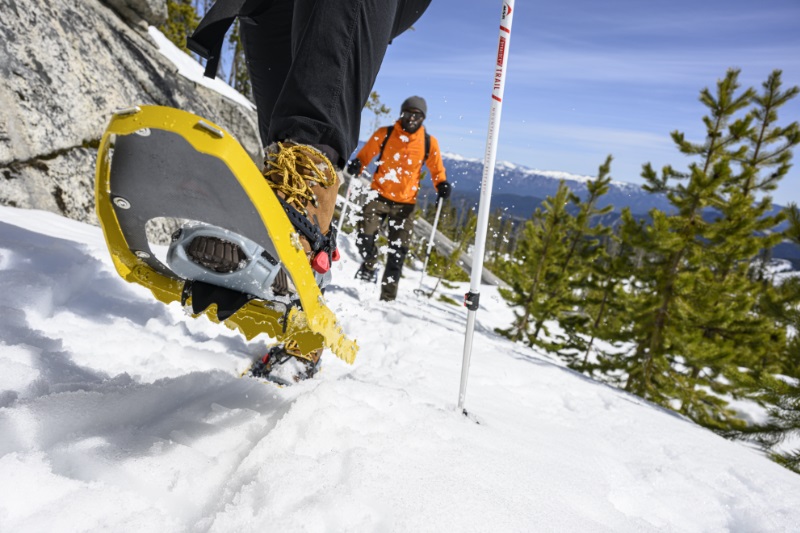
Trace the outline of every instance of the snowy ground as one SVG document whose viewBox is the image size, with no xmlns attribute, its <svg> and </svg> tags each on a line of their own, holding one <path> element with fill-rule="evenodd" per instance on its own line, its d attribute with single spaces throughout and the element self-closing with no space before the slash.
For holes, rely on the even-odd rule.
<svg viewBox="0 0 800 533">
<path fill-rule="evenodd" d="M 493 327 L 508 324 L 511 315 L 492 288 L 483 288 L 466 403 L 472 419 L 456 412 L 466 314 L 464 308 L 414 297 L 419 272 L 408 271 L 396 303 L 378 302 L 377 288 L 353 281 L 356 264 L 353 241 L 346 239 L 327 301 L 362 348 L 353 367 L 327 354 L 317 378 L 286 389 L 237 376 L 251 357 L 263 353 L 270 339 L 247 342 L 224 327 L 186 317 L 179 307 L 157 304 L 144 289 L 124 283 L 113 270 L 99 229 L 45 213 L 0 206 L 0 531 L 229 532 L 272 531 L 396 531 L 753 532 L 800 531 L 800 479 L 742 444 L 729 442 L 672 414 L 565 369 L 558 362 L 494 335 Z M 449 294 L 459 301 L 467 287 L 460 286 Z"/>
</svg>

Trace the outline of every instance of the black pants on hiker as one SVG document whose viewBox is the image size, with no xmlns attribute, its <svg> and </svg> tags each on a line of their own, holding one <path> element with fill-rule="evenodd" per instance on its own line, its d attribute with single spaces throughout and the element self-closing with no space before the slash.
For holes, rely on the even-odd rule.
<svg viewBox="0 0 800 533">
<path fill-rule="evenodd" d="M 390 41 L 411 26 L 427 8 L 431 0 L 263 0 L 250 16 L 240 19 L 244 48 L 258 114 L 261 139 L 265 146 L 277 141 L 290 139 L 303 144 L 321 145 L 337 166 L 341 169 L 357 145 L 362 110 L 368 99 Z"/>
<path fill-rule="evenodd" d="M 409 249 L 412 230 L 414 221 L 410 217 L 416 205 L 394 202 L 379 196 L 367 203 L 363 209 L 357 242 L 360 255 L 364 258 L 364 266 L 373 271 L 377 264 L 378 252 L 376 243 L 378 231 L 385 221 L 388 225 L 388 232 L 389 250 L 387 254 L 386 266 L 381 284 L 381 299 L 390 301 L 396 298 L 404 261 Z"/>
</svg>

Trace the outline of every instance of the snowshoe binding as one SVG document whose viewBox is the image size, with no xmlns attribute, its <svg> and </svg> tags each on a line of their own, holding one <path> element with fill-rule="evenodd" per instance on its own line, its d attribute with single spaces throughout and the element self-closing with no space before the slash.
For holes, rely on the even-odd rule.
<svg viewBox="0 0 800 533">
<path fill-rule="evenodd" d="M 312 377 L 319 371 L 322 351 L 321 349 L 306 356 L 302 355 L 294 344 L 290 341 L 285 344 L 273 346 L 263 357 L 255 362 L 250 369 L 249 374 L 253 377 L 265 379 L 283 386 L 288 386 Z"/>
</svg>

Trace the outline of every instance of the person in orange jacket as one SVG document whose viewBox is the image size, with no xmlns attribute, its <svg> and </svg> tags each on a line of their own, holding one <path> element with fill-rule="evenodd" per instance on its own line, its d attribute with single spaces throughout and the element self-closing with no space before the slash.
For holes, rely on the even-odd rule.
<svg viewBox="0 0 800 533">
<path fill-rule="evenodd" d="M 447 179 L 437 139 L 426 132 L 423 124 L 427 111 L 427 104 L 421 96 L 411 96 L 402 103 L 400 117 L 393 126 L 379 128 L 347 166 L 348 173 L 355 177 L 378 155 L 377 166 L 370 188 L 379 194 L 376 198 L 365 205 L 357 243 L 360 254 L 364 260 L 355 277 L 372 282 L 377 280 L 376 268 L 378 252 L 376 244 L 377 234 L 383 221 L 388 219 L 390 248 L 382 281 L 380 300 L 391 301 L 396 298 L 404 260 L 409 248 L 413 224 L 410 216 L 414 209 L 420 184 L 422 164 L 428 167 L 439 198 L 445 199 L 450 196 L 451 186 Z"/>
</svg>

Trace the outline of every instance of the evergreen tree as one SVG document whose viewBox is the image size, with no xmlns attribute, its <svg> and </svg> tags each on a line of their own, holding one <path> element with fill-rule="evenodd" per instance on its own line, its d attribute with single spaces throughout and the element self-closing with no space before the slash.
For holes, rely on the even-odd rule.
<svg viewBox="0 0 800 533">
<path fill-rule="evenodd" d="M 774 190 L 778 183 L 787 173 L 791 167 L 792 149 L 800 143 L 800 127 L 796 121 L 784 127 L 775 125 L 778 119 L 778 109 L 796 96 L 800 90 L 796 85 L 781 93 L 781 70 L 774 70 L 762 85 L 763 89 L 762 95 L 754 94 L 751 99 L 755 107 L 752 113 L 756 124 L 746 137 L 749 145 L 747 151 L 740 160 L 743 170 L 739 180 L 742 193 L 748 195 L 754 192 L 768 192 Z M 762 170 L 775 168 L 764 177 Z"/>
<path fill-rule="evenodd" d="M 600 224 L 592 224 L 593 219 L 610 211 L 612 206 L 600 209 L 596 207 L 598 200 L 608 192 L 611 179 L 609 175 L 611 156 L 600 167 L 598 179 L 587 184 L 589 196 L 584 203 L 576 195 L 570 195 L 570 202 L 577 214 L 566 218 L 563 236 L 565 252 L 560 265 L 543 286 L 544 303 L 540 308 L 533 330 L 532 338 L 541 346 L 552 351 L 560 350 L 563 356 L 570 359 L 576 347 L 582 346 L 583 342 L 576 333 L 575 327 L 583 322 L 587 317 L 582 305 L 585 280 L 589 277 L 590 265 L 597 260 L 602 251 L 600 240 L 608 230 Z M 546 321 L 559 320 L 561 328 L 565 330 L 565 336 L 540 342 L 539 334 L 545 326 Z"/>
<path fill-rule="evenodd" d="M 502 210 L 498 209 L 495 214 L 490 219 L 490 227 L 487 239 L 487 252 L 484 267 L 487 268 L 502 279 L 503 277 L 502 264 L 508 262 L 516 247 L 517 236 L 520 232 L 524 221 L 517 220 L 510 216 L 504 215 Z"/>
<path fill-rule="evenodd" d="M 199 22 L 199 18 L 196 10 L 191 0 L 167 0 L 168 15 L 167 20 L 158 28 L 168 39 L 185 52 L 190 53 L 186 45 L 187 37 L 192 34 Z"/>
<path fill-rule="evenodd" d="M 734 396 L 747 394 L 757 387 L 759 375 L 780 371 L 782 350 L 786 343 L 786 325 L 776 313 L 775 301 L 785 299 L 775 293 L 778 289 L 766 277 L 766 256 L 759 262 L 755 261 L 761 251 L 769 250 L 783 239 L 777 228 L 784 216 L 767 216 L 772 207 L 770 196 L 757 199 L 756 194 L 772 191 L 790 167 L 791 150 L 800 140 L 796 121 L 786 127 L 777 126 L 778 109 L 798 93 L 797 86 L 781 93 L 781 72 L 775 70 L 763 85 L 763 95 L 753 94 L 750 100 L 752 107 L 748 115 L 752 123 L 743 136 L 741 174 L 735 174 L 714 206 L 721 214 L 709 227 L 703 274 L 697 292 L 707 296 L 697 300 L 693 310 L 696 327 L 702 331 L 702 340 L 695 351 L 702 354 L 708 381 L 728 384 L 722 391 Z"/>
<path fill-rule="evenodd" d="M 503 232 L 504 238 L 504 259 L 515 251 L 524 226 L 524 221 L 516 220 L 510 218 L 506 220 Z"/>
<path fill-rule="evenodd" d="M 710 425 L 733 420 L 732 413 L 725 410 L 725 402 L 718 397 L 714 389 L 720 383 L 705 378 L 706 366 L 711 363 L 721 364 L 720 355 L 702 328 L 697 327 L 697 306 L 719 294 L 707 294 L 709 272 L 703 269 L 702 258 L 708 237 L 708 223 L 703 217 L 704 208 L 719 204 L 720 193 L 731 180 L 731 160 L 742 157 L 744 150 L 735 144 L 749 131 L 750 118 L 736 119 L 735 115 L 746 107 L 754 93 L 749 89 L 737 95 L 739 70 L 730 70 L 717 84 L 716 96 L 704 88 L 699 99 L 710 111 L 703 119 L 707 133 L 705 142 L 697 144 L 687 141 L 683 133 L 673 131 L 672 138 L 682 153 L 700 158 L 699 162 L 689 164 L 689 173 L 680 173 L 667 165 L 659 177 L 648 163 L 641 174 L 646 181 L 645 190 L 666 193 L 676 212 L 670 216 L 655 210 L 651 212 L 652 224 L 640 227 L 629 215 L 622 218 L 633 245 L 645 251 L 646 258 L 637 274 L 637 285 L 630 301 L 633 349 L 626 366 L 626 389 L 663 405 L 673 406 L 677 399 L 681 412 Z"/>
<path fill-rule="evenodd" d="M 791 203 L 785 210 L 785 217 L 788 223 L 788 227 L 784 232 L 784 236 L 788 239 L 800 245 L 800 209 L 795 203 Z"/>
<path fill-rule="evenodd" d="M 500 289 L 500 293 L 510 306 L 520 308 L 519 312 L 515 310 L 515 320 L 509 328 L 496 330 L 514 341 L 525 339 L 528 344 L 532 345 L 541 328 L 532 333 L 530 329 L 539 317 L 548 313 L 550 304 L 544 295 L 543 286 L 558 276 L 563 259 L 567 252 L 567 247 L 564 237 L 568 221 L 570 216 L 566 208 L 573 194 L 562 180 L 555 195 L 546 199 L 541 208 L 537 209 L 531 220 L 526 222 L 511 260 L 503 263 L 500 269 L 503 277 L 510 284 L 510 289 Z"/>
<path fill-rule="evenodd" d="M 587 297 L 590 291 L 596 288 L 596 272 L 606 255 L 603 243 L 610 234 L 610 229 L 596 222 L 597 218 L 611 211 L 612 206 L 597 208 L 598 201 L 609 191 L 611 180 L 609 173 L 612 157 L 609 155 L 604 163 L 600 166 L 597 179 L 586 184 L 589 195 L 584 203 L 574 197 L 573 202 L 577 208 L 577 214 L 570 218 L 565 237 L 568 248 L 560 268 L 557 283 L 548 285 L 546 290 L 551 301 L 556 302 L 562 311 L 558 317 L 565 336 L 558 349 L 561 356 L 572 365 L 589 348 L 584 335 L 587 331 L 587 326 L 593 322 L 589 308 L 590 302 Z M 539 317 L 547 319 L 556 317 Z"/>
<path fill-rule="evenodd" d="M 456 237 L 458 230 L 458 210 L 453 204 L 451 198 L 447 198 L 444 202 L 441 211 L 438 230 L 446 237 L 453 241 L 457 241 Z"/>
<path fill-rule="evenodd" d="M 798 94 L 798 87 L 792 87 L 786 91 L 781 92 L 781 71 L 775 69 L 762 85 L 764 93 L 753 95 L 752 102 L 754 107 L 751 113 L 756 123 L 746 138 L 748 149 L 741 161 L 742 173 L 736 185 L 739 193 L 747 198 L 754 197 L 756 193 L 765 193 L 774 190 L 777 184 L 786 174 L 791 166 L 792 150 L 800 141 L 800 128 L 796 121 L 784 127 L 776 125 L 779 109 Z M 778 241 L 764 242 L 761 251 L 760 268 L 753 273 L 762 280 L 766 276 L 765 269 L 771 255 L 771 249 Z M 771 231 L 781 220 L 776 218 L 763 219 L 762 228 L 755 231 Z M 761 200 L 765 214 L 771 207 L 770 198 L 766 196 Z"/>
<path fill-rule="evenodd" d="M 797 332 L 800 331 L 800 278 L 794 276 L 773 285 L 775 290 L 768 293 L 764 307 L 772 317 L 794 333 L 786 343 L 781 355 L 779 377 L 766 373 L 760 376 L 760 394 L 758 400 L 767 405 L 770 418 L 766 423 L 753 425 L 740 431 L 728 433 L 728 436 L 756 441 L 774 460 L 800 474 L 800 447 L 796 447 L 792 450 L 773 451 L 777 445 L 783 442 L 788 438 L 800 436 L 800 337 Z M 790 225 L 783 234 L 792 241 L 800 245 L 800 210 L 794 203 L 787 208 L 787 219 Z"/>
<path fill-rule="evenodd" d="M 454 240 L 459 241 L 463 241 L 463 235 L 466 230 L 466 224 L 470 216 L 474 216 L 474 211 L 467 208 L 467 202 L 465 198 L 461 198 L 458 203 L 458 207 L 456 209 L 457 217 L 454 235 Z"/>
<path fill-rule="evenodd" d="M 588 339 L 583 346 L 576 341 L 575 348 L 583 350 L 582 360 L 578 360 L 577 353 L 570 363 L 571 367 L 594 376 L 596 372 L 605 381 L 620 386 L 616 355 L 620 350 L 620 346 L 627 340 L 630 327 L 627 308 L 630 291 L 625 289 L 634 285 L 635 281 L 632 277 L 632 269 L 637 263 L 639 253 L 631 247 L 624 235 L 619 231 L 607 237 L 601 254 L 593 265 L 590 276 L 585 282 L 585 292 L 584 305 L 586 320 L 577 325 L 576 331 Z M 595 345 L 596 339 L 604 340 L 604 349 Z M 626 209 L 624 215 L 630 217 L 630 211 Z M 593 351 L 597 356 L 590 360 Z"/>
<path fill-rule="evenodd" d="M 727 437 L 742 438 L 755 441 L 770 455 L 772 459 L 795 472 L 800 473 L 800 447 L 783 451 L 773 451 L 777 445 L 792 437 L 800 437 L 800 387 L 796 379 L 792 382 L 770 376 L 764 376 L 761 382 L 763 386 L 761 400 L 769 406 L 768 412 L 770 416 L 769 421 L 763 424 L 758 424 L 736 432 L 728 432 Z"/>
<path fill-rule="evenodd" d="M 783 355 L 781 373 L 794 378 L 800 380 L 800 277 L 794 276 L 775 284 L 777 297 L 772 308 L 780 313 L 774 311 L 773 315 L 792 332 Z M 800 210 L 797 205 L 793 203 L 787 209 L 788 228 L 783 232 L 787 239 L 796 244 L 800 245 Z"/>
<path fill-rule="evenodd" d="M 742 421 L 727 407 L 727 399 L 752 393 L 760 375 L 780 369 L 780 354 L 785 343 L 785 328 L 766 311 L 775 304 L 768 284 L 757 283 L 751 268 L 760 250 L 772 248 L 781 239 L 774 230 L 782 218 L 766 216 L 772 206 L 770 197 L 756 198 L 756 194 L 771 190 L 788 169 L 792 147 L 798 143 L 797 126 L 776 127 L 777 109 L 796 93 L 793 89 L 780 93 L 780 73 L 774 73 L 764 85 L 764 94 L 758 95 L 751 89 L 739 92 L 738 70 L 731 70 L 718 82 L 715 96 L 706 88 L 699 99 L 710 111 L 703 119 L 707 133 L 704 143 L 691 143 L 677 130 L 671 136 L 682 153 L 699 158 L 685 174 L 665 166 L 660 177 L 646 164 L 643 173 L 648 191 L 666 193 L 675 210 L 672 215 L 653 210 L 649 225 L 634 220 L 629 212 L 623 213 L 622 232 L 629 244 L 645 254 L 628 289 L 626 309 L 629 314 L 631 351 L 600 360 L 619 375 L 626 375 L 625 389 L 661 404 L 674 408 L 701 424 L 720 430 L 744 426 Z M 736 118 L 750 105 L 755 106 L 741 118 Z"/>
<path fill-rule="evenodd" d="M 499 253 L 503 243 L 503 239 L 502 230 L 503 232 L 504 219 L 502 210 L 498 208 L 493 211 L 488 220 L 486 248 L 486 265 L 491 265 Z"/>
</svg>

